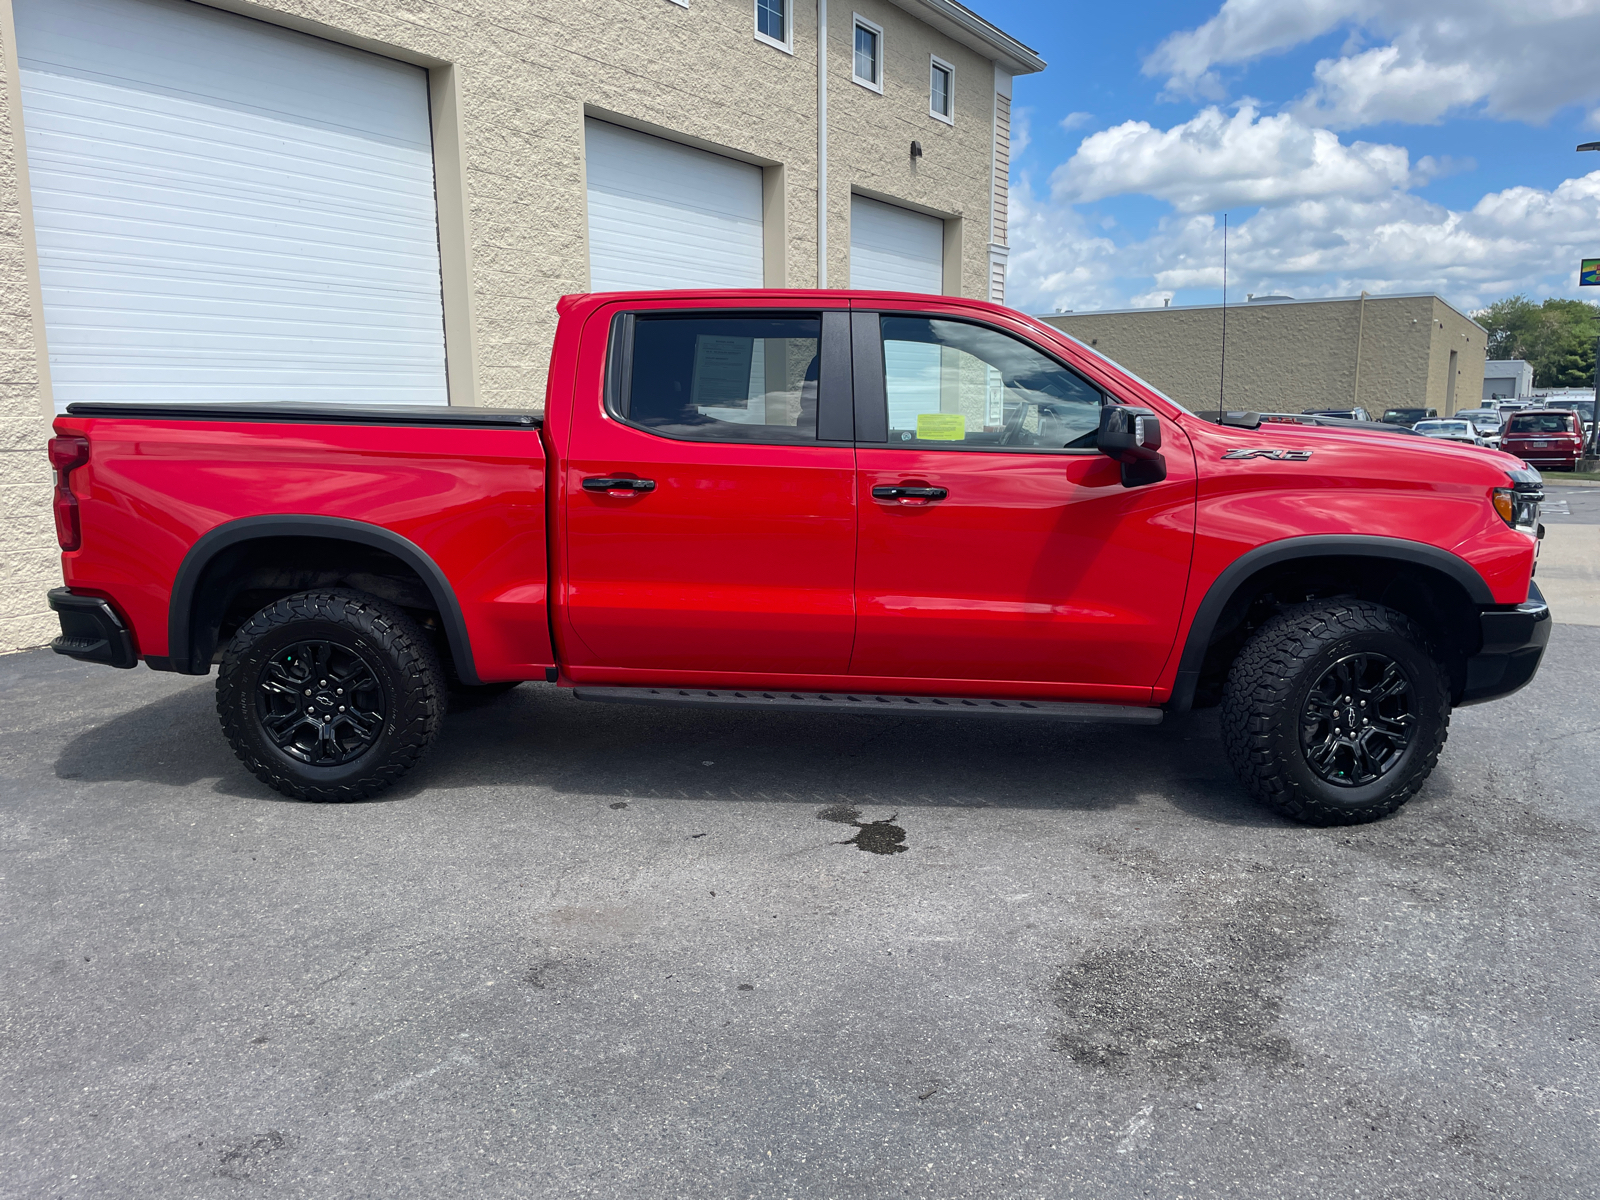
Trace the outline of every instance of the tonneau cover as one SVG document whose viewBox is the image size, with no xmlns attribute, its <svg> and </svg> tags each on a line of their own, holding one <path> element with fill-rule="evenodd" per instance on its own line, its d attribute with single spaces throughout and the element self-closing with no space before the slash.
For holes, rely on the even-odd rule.
<svg viewBox="0 0 1600 1200">
<path fill-rule="evenodd" d="M 261 422 L 295 424 L 358 424 L 539 429 L 543 419 L 537 414 L 507 409 L 434 405 L 375 405 L 333 402 L 151 403 L 131 401 L 73 402 L 66 407 L 68 416 L 128 419 Z"/>
</svg>

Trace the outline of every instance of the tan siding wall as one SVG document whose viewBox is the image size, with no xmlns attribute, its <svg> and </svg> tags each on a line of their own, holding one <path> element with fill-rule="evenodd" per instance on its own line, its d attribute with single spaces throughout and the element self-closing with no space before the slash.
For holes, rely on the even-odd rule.
<svg viewBox="0 0 1600 1200">
<path fill-rule="evenodd" d="M 664 0 L 332 0 L 216 0 L 220 6 L 434 68 L 453 63 L 459 107 L 461 202 L 469 238 L 440 238 L 468 283 L 449 302 L 451 355 L 470 311 L 476 394 L 460 395 L 462 374 L 452 369 L 453 403 L 540 408 L 558 296 L 587 289 L 587 226 L 583 141 L 585 111 L 655 129 L 768 166 L 767 178 L 784 189 L 766 211 L 783 214 L 787 233 L 769 247 L 769 273 L 793 286 L 812 286 L 816 278 L 816 8 L 796 4 L 792 56 L 753 39 L 753 0 L 693 0 L 687 9 Z M 960 237 L 960 219 L 989 223 L 994 66 L 885 0 L 865 0 L 856 11 L 884 27 L 884 94 L 850 83 L 852 9 L 836 3 L 830 11 L 830 281 L 848 279 L 849 199 L 852 189 L 951 218 L 949 247 L 959 255 L 946 289 L 985 297 L 989 266 L 983 237 Z M 16 114 L 9 98 L 0 105 L 0 462 L 0 650 L 42 643 L 54 634 L 42 593 L 58 581 L 43 443 L 48 435 L 33 338 L 17 179 Z M 930 53 L 954 65 L 954 128 L 928 114 Z M 0 0 L 0 32 L 10 37 L 9 0 Z M 921 141 L 925 157 L 912 163 L 910 141 Z"/>
<path fill-rule="evenodd" d="M 43 447 L 50 433 L 35 344 L 34 303 L 20 197 L 25 171 L 13 133 L 17 89 L 15 51 L 8 41 L 0 55 L 0 180 L 0 652 L 44 644 L 60 630 L 44 603 L 45 591 L 62 583 L 50 504 L 52 479 Z M 0 36 L 10 38 L 9 4 L 0 0 Z"/>
<path fill-rule="evenodd" d="M 997 93 L 995 97 L 995 147 L 993 224 L 991 239 L 994 244 L 1007 245 L 1009 205 L 1009 169 L 1011 153 L 1010 131 L 1011 121 L 1011 97 Z"/>
<path fill-rule="evenodd" d="M 1458 352 L 1454 410 L 1477 408 L 1481 402 L 1486 356 L 1486 336 L 1481 328 L 1442 302 L 1432 300 L 1429 313 L 1432 323 L 1432 341 L 1429 358 L 1429 404 L 1445 415 L 1448 390 L 1449 354 L 1453 350 Z"/>
<path fill-rule="evenodd" d="M 1480 393 L 1485 339 L 1475 324 L 1429 296 L 1291 304 L 1248 304 L 1228 309 L 1226 406 L 1230 408 L 1263 411 L 1349 408 L 1357 403 L 1357 340 L 1360 333 L 1359 403 L 1377 417 L 1387 407 L 1432 406 L 1444 413 L 1444 381 L 1450 348 L 1459 350 L 1457 400 Z M 1058 314 L 1043 319 L 1144 377 L 1192 409 L 1218 408 L 1222 316 L 1220 308 L 1179 309 L 1126 313 Z M 1449 345 L 1438 325 L 1442 320 L 1455 342 Z"/>
</svg>

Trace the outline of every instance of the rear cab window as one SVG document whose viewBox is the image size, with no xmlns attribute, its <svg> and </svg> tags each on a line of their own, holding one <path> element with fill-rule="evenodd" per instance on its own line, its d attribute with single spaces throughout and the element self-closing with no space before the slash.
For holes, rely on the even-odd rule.
<svg viewBox="0 0 1600 1200">
<path fill-rule="evenodd" d="M 668 438 L 701 441 L 801 444 L 818 441 L 824 313 L 734 312 L 710 311 L 620 314 L 613 324 L 606 403 L 614 415 L 635 426 Z"/>
</svg>

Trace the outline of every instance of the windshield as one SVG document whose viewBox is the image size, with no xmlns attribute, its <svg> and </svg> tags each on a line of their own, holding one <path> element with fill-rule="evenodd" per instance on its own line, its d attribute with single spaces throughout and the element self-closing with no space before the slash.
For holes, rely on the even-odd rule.
<svg viewBox="0 0 1600 1200">
<path fill-rule="evenodd" d="M 1507 433 L 1529 433 L 1542 434 L 1569 433 L 1573 432 L 1574 415 L 1568 412 L 1545 412 L 1547 413 L 1517 414 L 1512 417 L 1507 426 Z"/>
<path fill-rule="evenodd" d="M 1057 336 L 1072 342 L 1074 346 L 1086 353 L 1092 355 L 1142 386 L 1185 414 L 1192 417 L 1197 416 L 1192 410 L 1126 367 L 1090 346 L 1062 331 L 1051 326 L 1044 326 Z"/>
<path fill-rule="evenodd" d="M 1426 410 L 1421 408 L 1397 408 L 1384 411 L 1384 421 L 1398 420 L 1415 421 L 1427 416 Z"/>
<path fill-rule="evenodd" d="M 1594 401 L 1569 401 L 1565 402 L 1553 403 L 1550 407 L 1574 411 L 1580 414 L 1585 422 L 1592 422 L 1594 415 Z"/>
<path fill-rule="evenodd" d="M 1418 432 L 1434 434 L 1468 434 L 1470 430 L 1466 421 L 1450 420 L 1429 420 L 1420 422 L 1415 426 Z"/>
</svg>

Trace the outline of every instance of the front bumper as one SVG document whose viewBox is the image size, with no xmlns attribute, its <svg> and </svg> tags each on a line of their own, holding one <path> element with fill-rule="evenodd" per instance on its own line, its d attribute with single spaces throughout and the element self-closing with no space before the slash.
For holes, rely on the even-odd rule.
<svg viewBox="0 0 1600 1200">
<path fill-rule="evenodd" d="M 1457 707 L 1495 699 L 1511 693 L 1526 685 L 1536 673 L 1549 638 L 1552 621 L 1550 610 L 1536 583 L 1530 583 L 1528 600 L 1512 609 L 1485 612 L 1480 615 L 1483 643 L 1480 652 L 1466 661 L 1466 683 Z"/>
<path fill-rule="evenodd" d="M 137 665 L 138 658 L 132 637 L 126 625 L 107 601 L 98 597 L 74 594 L 69 588 L 61 587 L 48 592 L 48 606 L 58 614 L 63 634 L 52 641 L 51 647 L 55 652 L 84 661 L 104 664 L 120 668 L 131 668 Z"/>
</svg>

